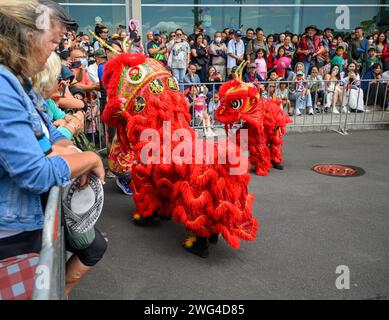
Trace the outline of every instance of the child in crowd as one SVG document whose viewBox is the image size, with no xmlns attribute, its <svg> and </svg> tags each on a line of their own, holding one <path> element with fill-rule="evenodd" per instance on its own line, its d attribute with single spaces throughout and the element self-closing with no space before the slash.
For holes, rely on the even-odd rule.
<svg viewBox="0 0 389 320">
<path fill-rule="evenodd" d="M 296 95 L 296 107 L 295 114 L 298 116 L 302 115 L 301 114 L 301 110 L 305 108 L 308 108 L 308 114 L 313 115 L 312 101 L 311 96 L 309 93 L 307 81 L 304 78 L 304 74 L 301 70 L 296 73 L 295 86 L 295 90 L 294 94 Z"/>
<path fill-rule="evenodd" d="M 274 70 L 270 72 L 269 76 L 268 81 L 277 81 L 278 79 L 278 75 L 276 71 L 277 70 Z"/>
<path fill-rule="evenodd" d="M 194 105 L 195 119 L 202 119 L 202 120 L 204 127 L 204 132 L 206 137 L 213 137 L 214 133 L 211 128 L 210 118 L 207 111 L 207 104 L 205 96 L 202 92 L 196 98 L 194 101 Z"/>
<path fill-rule="evenodd" d="M 256 53 L 257 59 L 254 61 L 257 67 L 257 72 L 261 77 L 262 79 L 266 79 L 267 71 L 267 63 L 266 52 L 264 49 L 260 48 L 261 49 L 258 49 Z"/>
<path fill-rule="evenodd" d="M 289 91 L 287 87 L 287 83 L 285 82 L 281 82 L 277 88 L 276 91 L 276 96 L 277 98 L 282 100 L 282 108 L 288 107 L 287 108 L 288 113 L 290 116 L 292 115 L 291 110 L 291 103 L 289 99 Z M 282 79 L 282 81 L 286 81 L 286 79 Z"/>
<path fill-rule="evenodd" d="M 380 59 L 378 58 L 376 54 L 376 50 L 374 47 L 370 47 L 368 50 L 368 55 L 367 55 L 365 63 L 363 67 L 362 75 L 364 75 L 375 63 L 382 64 Z"/>
<path fill-rule="evenodd" d="M 220 96 L 218 92 L 214 92 L 211 100 L 208 105 L 208 113 L 210 117 L 210 121 L 213 126 L 215 120 L 214 119 L 214 113 L 216 109 L 220 106 Z"/>
<path fill-rule="evenodd" d="M 344 58 L 344 49 L 342 46 L 338 46 L 336 49 L 335 54 L 331 61 L 331 65 L 338 65 L 341 73 L 342 71 L 342 69 L 346 66 L 347 62 Z"/>
<path fill-rule="evenodd" d="M 277 66 L 279 60 L 283 57 L 285 53 L 285 49 L 283 47 L 279 47 L 276 55 L 274 58 L 274 66 Z"/>
</svg>

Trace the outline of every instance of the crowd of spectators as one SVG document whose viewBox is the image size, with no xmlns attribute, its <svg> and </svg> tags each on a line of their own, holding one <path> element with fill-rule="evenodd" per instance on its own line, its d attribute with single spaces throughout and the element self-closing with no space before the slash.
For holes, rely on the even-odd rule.
<svg viewBox="0 0 389 320">
<path fill-rule="evenodd" d="M 186 86 L 186 93 L 190 92 L 188 85 L 203 83 L 210 89 L 210 83 L 229 80 L 235 67 L 246 60 L 248 64 L 243 78 L 245 82 L 257 83 L 261 90 L 263 96 L 281 98 L 284 102 L 284 106 L 291 115 L 293 102 L 295 114 L 300 115 L 304 112 L 311 114 L 318 112 L 364 112 L 364 105 L 376 103 L 384 108 L 386 88 L 384 84 L 374 81 L 388 78 L 389 62 L 389 30 L 382 32 L 376 29 L 367 35 L 362 27 L 358 27 L 350 33 L 344 36 L 335 33 L 333 29 L 327 27 L 322 31 L 313 25 L 307 27 L 302 35 L 294 34 L 288 31 L 277 34 L 267 34 L 260 28 L 248 28 L 244 35 L 241 30 L 226 29 L 215 32 L 213 39 L 208 35 L 200 22 L 194 25 L 193 33 L 187 36 L 180 27 L 166 37 L 158 30 L 148 32 L 145 44 L 145 52 L 148 56 L 156 58 L 168 66 L 179 83 Z M 207 96 L 209 101 L 217 89 L 213 85 Z M 272 88 L 269 82 L 276 81 L 276 91 L 269 93 Z M 279 89 L 279 82 L 288 81 L 284 89 Z M 265 85 L 259 86 L 264 81 Z"/>
</svg>

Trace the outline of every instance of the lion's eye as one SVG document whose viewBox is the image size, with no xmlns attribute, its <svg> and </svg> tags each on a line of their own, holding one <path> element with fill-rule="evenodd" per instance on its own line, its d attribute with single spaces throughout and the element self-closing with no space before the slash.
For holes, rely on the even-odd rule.
<svg viewBox="0 0 389 320">
<path fill-rule="evenodd" d="M 233 100 L 231 103 L 231 105 L 232 109 L 237 110 L 242 107 L 243 103 L 243 101 L 241 100 Z"/>
<path fill-rule="evenodd" d="M 133 84 L 138 84 L 142 82 L 146 76 L 147 74 L 147 70 L 141 65 L 130 68 L 127 72 L 126 77 L 127 81 Z"/>
</svg>

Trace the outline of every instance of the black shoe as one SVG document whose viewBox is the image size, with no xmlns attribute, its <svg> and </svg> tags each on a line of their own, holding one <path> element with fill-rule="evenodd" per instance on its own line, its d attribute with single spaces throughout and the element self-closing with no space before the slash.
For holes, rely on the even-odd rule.
<svg viewBox="0 0 389 320">
<path fill-rule="evenodd" d="M 358 109 L 354 109 L 350 108 L 350 112 L 353 113 L 363 113 L 364 111 Z"/>
<path fill-rule="evenodd" d="M 283 170 L 284 168 L 285 167 L 281 164 L 278 164 L 272 161 L 273 168 L 279 170 Z"/>
<path fill-rule="evenodd" d="M 132 218 L 132 222 L 136 225 L 139 226 L 143 226 L 151 224 L 157 220 L 157 216 L 154 214 L 148 217 L 142 217 L 138 215 L 140 214 L 134 214 Z"/>
<path fill-rule="evenodd" d="M 218 234 L 215 233 L 211 235 L 209 239 L 208 238 L 209 243 L 213 244 L 217 244 L 218 240 Z"/>
<path fill-rule="evenodd" d="M 209 254 L 207 242 L 207 238 L 197 237 L 192 236 L 186 238 L 183 244 L 184 249 L 189 252 L 193 254 L 197 255 L 203 258 L 207 258 Z"/>
</svg>

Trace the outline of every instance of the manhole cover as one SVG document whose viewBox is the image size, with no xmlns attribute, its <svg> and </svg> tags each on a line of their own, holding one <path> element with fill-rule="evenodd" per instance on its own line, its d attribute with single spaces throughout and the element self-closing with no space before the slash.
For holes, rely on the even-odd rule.
<svg viewBox="0 0 389 320">
<path fill-rule="evenodd" d="M 333 164 L 317 164 L 311 169 L 314 171 L 320 174 L 331 176 L 342 177 L 354 177 L 363 175 L 365 172 L 362 168 L 354 166 L 349 165 Z"/>
</svg>

